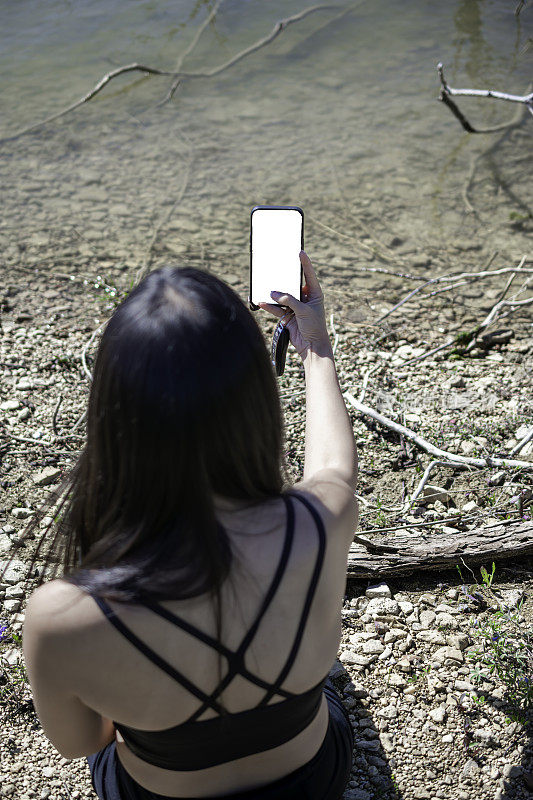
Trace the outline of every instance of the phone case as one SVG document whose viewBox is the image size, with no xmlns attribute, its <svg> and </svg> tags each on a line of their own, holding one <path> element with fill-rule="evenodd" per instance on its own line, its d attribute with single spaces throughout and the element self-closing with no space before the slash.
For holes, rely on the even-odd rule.
<svg viewBox="0 0 533 800">
<path fill-rule="evenodd" d="M 302 220 L 301 235 L 301 250 L 304 250 L 304 214 L 302 209 L 297 206 L 254 206 L 251 211 L 250 218 L 250 260 L 249 283 L 249 296 L 248 300 L 250 309 L 255 311 L 259 310 L 259 306 L 255 305 L 251 300 L 252 296 L 252 219 L 253 213 L 257 210 L 265 210 L 269 209 L 276 210 L 297 210 L 301 215 Z M 300 271 L 300 287 L 302 282 L 303 270 L 301 266 Z M 301 300 L 301 291 L 299 299 Z"/>
</svg>

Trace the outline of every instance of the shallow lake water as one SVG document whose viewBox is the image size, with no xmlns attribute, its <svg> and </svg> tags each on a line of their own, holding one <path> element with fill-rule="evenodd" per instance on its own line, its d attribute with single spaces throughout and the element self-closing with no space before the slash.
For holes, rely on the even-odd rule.
<svg viewBox="0 0 533 800">
<path fill-rule="evenodd" d="M 315 259 L 336 306 L 348 313 L 363 278 L 354 267 L 371 265 L 415 271 L 458 270 L 469 260 L 480 268 L 496 250 L 498 265 L 510 264 L 526 253 L 531 232 L 530 166 L 533 119 L 525 118 L 476 164 L 465 202 L 465 185 L 475 157 L 502 136 L 498 134 L 468 135 L 438 98 L 437 61 L 443 61 L 450 85 L 525 93 L 530 79 L 532 8 L 526 7 L 518 18 L 507 0 L 455 0 L 448 2 L 361 0 L 322 6 L 284 28 L 273 41 L 212 77 L 184 77 L 171 101 L 164 102 L 173 78 L 132 72 L 113 79 L 92 101 L 28 134 L 12 138 L 13 134 L 63 109 L 88 92 L 108 72 L 132 62 L 170 71 L 180 67 L 188 73 L 209 72 L 270 33 L 276 22 L 312 7 L 303 0 L 224 0 L 220 2 L 146 0 L 30 0 L 21 4 L 1 0 L 0 53 L 0 164 L 2 211 L 0 234 L 5 270 L 23 254 L 29 264 L 47 261 L 53 271 L 85 270 L 92 276 L 120 266 L 129 280 L 143 264 L 186 263 L 214 269 L 245 293 L 248 267 L 249 211 L 254 204 L 298 204 L 304 209 L 306 248 Z M 460 97 L 458 103 L 474 125 L 492 125 L 510 120 L 519 108 L 514 104 Z"/>
</svg>

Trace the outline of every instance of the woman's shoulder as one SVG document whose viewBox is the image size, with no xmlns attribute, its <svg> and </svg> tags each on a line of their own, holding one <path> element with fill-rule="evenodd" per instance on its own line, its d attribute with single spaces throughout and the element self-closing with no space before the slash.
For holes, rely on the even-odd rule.
<svg viewBox="0 0 533 800">
<path fill-rule="evenodd" d="M 353 486 L 348 483 L 333 469 L 324 469 L 315 473 L 309 478 L 304 479 L 294 485 L 291 490 L 293 494 L 302 495 L 314 508 L 319 515 L 327 530 L 346 530 L 348 536 L 353 535 L 358 522 L 358 505 Z"/>
<path fill-rule="evenodd" d="M 84 621 L 89 622 L 98 616 L 93 612 L 94 604 L 86 593 L 76 585 L 62 578 L 58 578 L 42 584 L 32 592 L 26 603 L 24 628 L 25 632 L 37 631 L 43 634 L 54 634 L 69 633 L 74 630 L 79 630 Z"/>
</svg>

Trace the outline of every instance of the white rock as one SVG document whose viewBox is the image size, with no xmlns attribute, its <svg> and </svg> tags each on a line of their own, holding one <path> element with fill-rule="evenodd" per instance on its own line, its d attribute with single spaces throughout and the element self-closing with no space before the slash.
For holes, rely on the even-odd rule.
<svg viewBox="0 0 533 800">
<path fill-rule="evenodd" d="M 366 614 L 371 616 L 392 615 L 398 615 L 400 612 L 399 604 L 394 600 L 390 598 L 373 598 L 368 604 L 366 608 Z"/>
<path fill-rule="evenodd" d="M 470 500 L 462 506 L 462 511 L 467 513 L 478 509 L 477 502 L 476 504 L 475 500 Z"/>
<path fill-rule="evenodd" d="M 392 656 L 392 649 L 388 646 L 387 646 L 378 657 L 378 660 L 382 661 L 386 660 Z"/>
<path fill-rule="evenodd" d="M 362 644 L 363 653 L 370 655 L 378 655 L 382 653 L 385 649 L 384 644 L 380 640 L 374 639 L 370 639 Z"/>
<path fill-rule="evenodd" d="M 5 534 L 0 534 L 0 555 L 7 555 L 12 547 L 12 543 L 10 538 Z"/>
<path fill-rule="evenodd" d="M 381 744 L 386 753 L 387 752 L 390 753 L 394 751 L 394 741 L 392 735 L 387 733 L 381 733 L 380 738 Z"/>
<path fill-rule="evenodd" d="M 22 653 L 18 650 L 14 649 L 10 649 L 10 650 L 3 652 L 0 657 L 11 666 L 14 666 L 22 661 Z"/>
<path fill-rule="evenodd" d="M 9 600 L 4 600 L 2 604 L 3 610 L 9 614 L 13 613 L 20 605 L 19 600 L 15 599 L 7 599 Z"/>
<path fill-rule="evenodd" d="M 452 734 L 445 734 L 444 736 L 443 734 L 441 741 L 444 743 L 453 743 L 454 738 Z"/>
<path fill-rule="evenodd" d="M 390 589 L 387 584 L 383 583 L 367 587 L 365 594 L 368 599 L 378 598 L 391 598 L 392 594 Z"/>
<path fill-rule="evenodd" d="M 412 602 L 403 600 L 405 601 L 398 601 L 398 604 L 403 614 L 406 616 L 410 615 L 413 611 L 414 610 L 414 606 Z"/>
<path fill-rule="evenodd" d="M 7 561 L 0 561 L 0 574 L 2 574 L 2 580 L 4 583 L 13 585 L 24 579 L 26 575 L 27 569 L 26 565 L 20 560 L 14 559 L 9 562 Z M 4 574 L 4 569 L 6 570 Z"/>
<path fill-rule="evenodd" d="M 32 509 L 24 507 L 16 507 L 11 510 L 11 515 L 17 519 L 23 519 L 31 517 L 34 513 Z"/>
<path fill-rule="evenodd" d="M 363 667 L 368 666 L 372 662 L 372 658 L 368 656 L 364 656 L 353 651 L 349 650 L 345 650 L 340 654 L 339 659 L 341 663 L 348 665 L 353 665 Z"/>
<path fill-rule="evenodd" d="M 434 709 L 429 712 L 429 715 L 435 723 L 441 724 L 445 721 L 446 717 L 446 710 L 444 706 L 440 706 Z"/>
<path fill-rule="evenodd" d="M 455 617 L 450 614 L 446 613 L 436 614 L 435 624 L 438 626 L 441 626 L 445 628 L 450 628 L 454 629 L 458 627 L 458 623 Z"/>
<path fill-rule="evenodd" d="M 5 401 L 0 404 L 0 409 L 3 411 L 10 411 L 17 410 L 21 405 L 19 400 L 14 399 Z"/>
</svg>

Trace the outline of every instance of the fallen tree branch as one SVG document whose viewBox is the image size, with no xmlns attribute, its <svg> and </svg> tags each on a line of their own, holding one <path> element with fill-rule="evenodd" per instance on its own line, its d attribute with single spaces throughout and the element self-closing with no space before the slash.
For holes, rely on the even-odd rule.
<svg viewBox="0 0 533 800">
<path fill-rule="evenodd" d="M 173 71 L 163 70 L 140 64 L 136 62 L 120 67 L 105 74 L 87 94 L 64 109 L 9 136 L 0 139 L 0 143 L 14 140 L 66 115 L 92 99 L 112 80 L 122 74 L 135 71 L 139 71 L 149 75 L 174 77 L 176 85 L 170 91 L 165 100 L 173 95 L 179 81 L 183 79 L 196 79 L 213 77 L 223 72 L 270 43 L 284 30 L 292 24 L 300 21 L 312 13 L 323 10 L 338 9 L 339 5 L 320 5 L 310 7 L 294 15 L 278 21 L 269 34 L 238 53 L 219 65 L 209 70 L 193 72 L 187 72 L 180 69 Z M 192 44 L 194 47 L 204 29 L 201 25 L 200 30 Z M 357 4 L 353 4 L 346 9 L 347 14 Z M 184 56 L 191 52 L 192 48 L 190 45 L 185 52 Z"/>
<path fill-rule="evenodd" d="M 510 452 L 511 457 L 512 456 L 520 452 L 524 448 L 527 443 L 533 439 L 533 426 L 531 429 L 522 439 Z"/>
<path fill-rule="evenodd" d="M 348 578 L 365 579 L 385 575 L 406 575 L 421 570 L 453 569 L 458 562 L 462 559 L 471 564 L 489 564 L 494 561 L 510 558 L 516 559 L 533 554 L 533 522 L 507 521 L 495 526 L 487 526 L 449 536 L 437 535 L 428 536 L 421 532 L 419 536 L 401 533 L 402 526 L 397 526 L 397 534 L 377 543 L 369 542 L 360 536 L 350 547 L 347 570 Z"/>
<path fill-rule="evenodd" d="M 516 95 L 492 90 L 458 89 L 449 86 L 444 76 L 444 69 L 443 65 L 440 61 L 437 66 L 438 73 L 442 88 L 440 93 L 439 98 L 451 111 L 461 124 L 464 129 L 470 133 L 493 133 L 503 131 L 507 129 L 515 123 L 512 121 L 495 126 L 481 129 L 473 127 L 466 118 L 455 103 L 451 100 L 451 96 L 465 96 L 491 98 L 511 102 L 519 103 L 525 105 L 528 110 L 533 114 L 533 93 L 529 93 L 525 95 Z"/>
<path fill-rule="evenodd" d="M 451 453 L 435 446 L 421 437 L 410 429 L 392 420 L 360 402 L 350 392 L 346 392 L 342 395 L 353 407 L 361 413 L 372 418 L 385 427 L 403 436 L 416 444 L 419 448 L 432 455 L 439 460 L 444 460 L 448 463 L 467 465 L 481 468 L 499 466 L 497 467 L 518 468 L 533 472 L 533 462 L 529 462 L 511 459 L 494 457 L 478 458 Z"/>
<path fill-rule="evenodd" d="M 489 277 L 493 277 L 504 274 L 515 273 L 519 271 L 523 274 L 533 274 L 533 269 L 523 269 L 523 265 L 528 258 L 524 255 L 518 267 L 506 267 L 495 270 L 490 270 L 486 269 L 479 272 L 446 274 L 428 280 L 423 278 L 424 283 L 414 289 L 393 307 L 383 314 L 376 322 L 380 323 L 401 307 L 413 297 L 429 285 L 455 281 L 470 280 L 476 281 Z M 492 256 L 487 267 L 493 261 Z"/>
<path fill-rule="evenodd" d="M 470 466 L 456 461 L 452 461 L 434 460 L 427 466 L 419 483 L 411 498 L 407 498 L 405 510 L 409 509 L 421 494 L 429 478 L 431 473 L 436 467 L 440 466 L 460 468 L 465 469 Z"/>
</svg>

